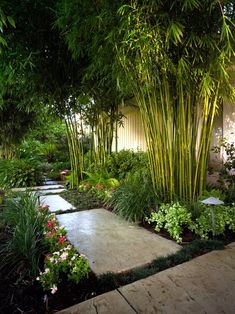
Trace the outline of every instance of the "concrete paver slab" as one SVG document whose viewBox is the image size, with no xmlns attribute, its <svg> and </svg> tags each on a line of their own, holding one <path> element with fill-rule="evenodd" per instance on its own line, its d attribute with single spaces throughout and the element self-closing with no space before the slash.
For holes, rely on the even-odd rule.
<svg viewBox="0 0 235 314">
<path fill-rule="evenodd" d="M 61 189 L 65 187 L 62 185 L 47 185 L 45 186 L 37 186 L 33 187 L 17 188 L 12 188 L 12 191 L 17 192 L 23 192 L 27 190 L 33 190 L 31 191 L 40 190 L 48 190 Z"/>
<path fill-rule="evenodd" d="M 224 251 L 215 251 L 196 258 L 189 262 L 185 263 L 129 285 L 123 287 L 119 289 L 120 292 L 128 302 L 133 306 L 137 313 L 206 313 L 211 314 L 218 313 L 235 314 L 235 274 L 234 270 L 235 262 L 234 255 L 235 251 L 235 247 L 229 247 Z M 230 261 L 228 266 L 227 261 L 223 262 L 223 256 L 227 256 L 226 260 Z"/>
<path fill-rule="evenodd" d="M 39 196 L 39 198 L 40 204 L 44 204 L 49 205 L 49 211 L 53 213 L 64 211 L 72 210 L 76 209 L 76 208 L 60 196 L 58 195 L 47 195 L 43 196 Z"/>
<path fill-rule="evenodd" d="M 119 293 L 116 290 L 96 297 L 92 299 L 71 307 L 61 311 L 57 312 L 59 314 L 94 314 L 100 313 L 105 314 L 136 314 L 136 313 Z"/>
<path fill-rule="evenodd" d="M 112 213 L 104 209 L 92 209 L 94 210 L 83 211 L 75 213 L 56 215 L 61 225 L 65 226 L 67 232 L 67 236 L 69 240 L 79 252 L 85 254 L 88 258 L 92 270 L 98 275 L 107 272 L 114 272 L 116 273 L 126 271 L 149 263 L 157 256 L 165 256 L 178 251 L 181 247 L 174 242 L 163 238 L 150 232 L 145 229 L 134 224 L 129 223 Z"/>
<path fill-rule="evenodd" d="M 55 194 L 59 194 L 67 190 L 63 188 L 59 189 L 52 189 L 42 190 L 38 190 L 36 191 L 38 194 L 39 195 L 43 196 L 41 195 Z"/>
</svg>

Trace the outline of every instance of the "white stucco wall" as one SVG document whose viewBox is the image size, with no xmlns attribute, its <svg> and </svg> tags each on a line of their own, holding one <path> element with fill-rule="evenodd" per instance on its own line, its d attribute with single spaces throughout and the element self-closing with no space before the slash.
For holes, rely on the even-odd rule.
<svg viewBox="0 0 235 314">
<path fill-rule="evenodd" d="M 132 149 L 135 151 L 139 149 L 146 151 L 146 146 L 143 127 L 139 111 L 137 107 L 132 106 L 128 106 L 121 109 L 124 116 L 123 119 L 123 126 L 118 127 L 117 136 L 118 134 L 118 151 L 125 149 Z M 211 142 L 211 148 L 215 146 L 219 145 L 219 140 L 223 137 L 227 139 L 230 143 L 235 141 L 235 104 L 228 103 L 224 103 L 223 108 L 215 117 L 214 125 Z M 220 155 L 214 154 L 211 150 L 210 155 L 210 161 L 212 165 L 220 167 L 222 160 L 226 157 L 223 150 Z M 112 148 L 115 150 L 115 140 Z"/>
<path fill-rule="evenodd" d="M 124 107 L 121 111 L 124 116 L 122 120 L 123 124 L 123 126 L 119 126 L 118 129 L 117 133 L 118 139 L 118 151 L 122 150 L 123 149 L 133 149 L 134 151 L 141 150 L 145 151 L 146 149 L 146 145 L 144 136 L 144 132 L 140 115 L 138 108 L 127 106 L 129 107 Z M 113 143 L 113 150 L 115 150 L 115 143 Z"/>
</svg>

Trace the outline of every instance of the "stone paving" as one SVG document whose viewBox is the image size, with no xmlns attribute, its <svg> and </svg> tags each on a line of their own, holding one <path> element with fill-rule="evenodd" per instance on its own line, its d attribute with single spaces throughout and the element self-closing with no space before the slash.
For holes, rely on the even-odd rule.
<svg viewBox="0 0 235 314">
<path fill-rule="evenodd" d="M 59 194 L 67 190 L 64 188 L 59 188 L 57 189 L 52 189 L 42 190 L 38 190 L 35 192 L 39 193 L 37 194 L 42 196 L 43 195 L 55 194 Z"/>
<path fill-rule="evenodd" d="M 27 190 L 32 191 L 36 191 L 51 190 L 64 189 L 64 186 L 59 184 L 54 184 L 52 185 L 37 186 L 33 187 L 15 188 L 12 188 L 12 191 L 17 192 L 23 192 Z"/>
<path fill-rule="evenodd" d="M 235 242 L 226 247 L 226 249 L 221 251 L 214 251 L 177 266 L 161 272 L 157 274 L 96 297 L 61 311 L 57 314 L 110 314 L 130 314 L 134 313 L 143 314 L 153 314 L 157 313 L 174 314 L 186 314 L 190 313 L 201 314 L 217 314 L 222 313 L 231 314 L 235 314 Z"/>
<path fill-rule="evenodd" d="M 39 196 L 39 198 L 40 204 L 44 204 L 49 205 L 49 211 L 52 213 L 67 211 L 71 210 L 75 210 L 76 208 L 60 196 L 58 195 L 46 195 L 42 196 Z"/>
<path fill-rule="evenodd" d="M 98 275 L 102 273 L 111 272 L 119 273 L 141 266 L 148 264 L 158 256 L 166 256 L 179 250 L 181 246 L 172 241 L 161 237 L 135 224 L 129 223 L 112 213 L 104 209 L 94 209 L 72 213 L 57 215 L 58 222 L 65 227 L 67 231 L 67 235 L 68 239 L 79 252 L 86 255 L 89 261 L 91 269 Z"/>
</svg>

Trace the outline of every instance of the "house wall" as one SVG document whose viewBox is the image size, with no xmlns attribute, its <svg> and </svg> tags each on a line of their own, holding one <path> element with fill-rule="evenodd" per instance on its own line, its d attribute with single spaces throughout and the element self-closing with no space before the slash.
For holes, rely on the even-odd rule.
<svg viewBox="0 0 235 314">
<path fill-rule="evenodd" d="M 118 151 L 125 149 L 132 149 L 136 152 L 138 149 L 146 151 L 146 146 L 143 127 L 139 111 L 137 107 L 129 106 L 124 108 L 120 110 L 124 114 L 123 121 L 123 126 L 118 127 L 117 133 L 118 139 Z M 215 118 L 214 126 L 212 135 L 211 144 L 211 148 L 215 146 L 219 145 L 219 139 L 222 137 L 226 138 L 229 142 L 235 142 L 235 104 L 225 103 L 223 106 L 223 110 L 221 110 Z M 219 155 L 214 153 L 210 150 L 210 161 L 213 166 L 220 166 L 221 162 L 225 157 L 223 152 Z M 115 150 L 115 144 L 113 144 L 113 150 Z"/>
<path fill-rule="evenodd" d="M 146 151 L 146 145 L 144 136 L 144 132 L 143 128 L 140 114 L 138 108 L 128 106 L 130 107 L 124 107 L 121 111 L 124 116 L 122 122 L 123 120 L 123 126 L 119 126 L 118 129 L 117 133 L 118 141 L 118 148 L 117 146 L 118 151 L 122 150 L 123 149 L 133 149 L 134 151 L 141 150 Z M 115 145 L 113 142 L 113 150 L 115 150 Z"/>
</svg>

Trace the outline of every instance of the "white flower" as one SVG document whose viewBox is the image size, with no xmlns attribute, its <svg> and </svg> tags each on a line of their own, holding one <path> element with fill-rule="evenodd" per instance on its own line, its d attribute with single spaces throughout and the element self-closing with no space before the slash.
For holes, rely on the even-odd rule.
<svg viewBox="0 0 235 314">
<path fill-rule="evenodd" d="M 76 257 L 75 254 L 71 259 L 73 262 L 76 258 Z"/>
<path fill-rule="evenodd" d="M 38 277 L 35 279 L 38 281 L 41 279 Z"/>
<path fill-rule="evenodd" d="M 47 268 L 44 270 L 44 273 L 48 273 L 50 270 L 51 269 Z"/>
<path fill-rule="evenodd" d="M 56 293 L 57 289 L 58 290 L 57 286 L 53 285 L 52 289 L 51 287 L 51 292 L 52 294 Z"/>
<path fill-rule="evenodd" d="M 52 262 L 53 263 L 55 259 L 52 257 L 50 258 L 50 262 Z"/>
<path fill-rule="evenodd" d="M 68 254 L 68 252 L 65 252 L 61 254 L 60 259 L 62 261 L 63 261 L 67 258 Z"/>
</svg>

